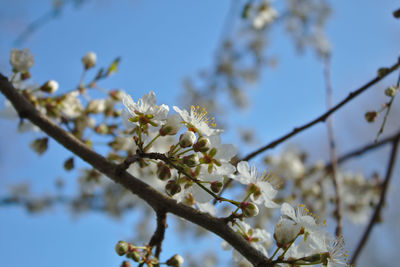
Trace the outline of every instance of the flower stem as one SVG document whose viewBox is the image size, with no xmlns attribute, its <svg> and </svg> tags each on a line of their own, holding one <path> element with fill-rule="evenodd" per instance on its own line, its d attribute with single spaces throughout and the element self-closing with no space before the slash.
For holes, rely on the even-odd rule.
<svg viewBox="0 0 400 267">
<path fill-rule="evenodd" d="M 149 149 L 156 139 L 160 137 L 161 135 L 159 134 L 153 138 L 144 148 L 143 151 L 145 152 Z"/>
</svg>

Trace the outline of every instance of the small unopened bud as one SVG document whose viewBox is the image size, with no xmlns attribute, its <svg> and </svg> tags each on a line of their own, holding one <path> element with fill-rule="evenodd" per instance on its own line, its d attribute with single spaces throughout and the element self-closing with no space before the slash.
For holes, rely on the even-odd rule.
<svg viewBox="0 0 400 267">
<path fill-rule="evenodd" d="M 85 54 L 85 55 L 82 59 L 83 65 L 84 63 L 84 68 L 87 70 L 95 66 L 97 61 L 97 55 L 93 52 L 89 52 Z"/>
<path fill-rule="evenodd" d="M 203 136 L 198 139 L 198 140 L 193 146 L 194 151 L 197 152 L 206 152 L 210 149 L 211 145 L 209 139 Z"/>
<path fill-rule="evenodd" d="M 21 80 L 26 80 L 30 78 L 31 77 L 31 73 L 28 71 L 21 73 Z"/>
<path fill-rule="evenodd" d="M 385 95 L 389 97 L 393 97 L 398 93 L 399 89 L 399 88 L 395 86 L 392 86 L 388 87 L 385 91 Z"/>
<path fill-rule="evenodd" d="M 127 257 L 135 261 L 135 262 L 139 262 L 140 260 L 140 256 L 141 258 L 139 251 L 136 250 L 138 249 L 134 249 L 132 250 L 127 253 Z"/>
<path fill-rule="evenodd" d="M 398 19 L 400 18 L 400 9 L 398 9 L 393 12 L 393 16 Z"/>
<path fill-rule="evenodd" d="M 181 191 L 181 187 L 176 181 L 172 180 L 169 180 L 165 188 L 168 194 L 171 195 L 171 196 L 176 194 L 180 192 Z"/>
<path fill-rule="evenodd" d="M 99 125 L 95 128 L 95 131 L 100 134 L 108 134 L 110 129 L 109 128 L 106 124 L 101 124 Z"/>
<path fill-rule="evenodd" d="M 46 137 L 44 138 L 40 138 L 33 141 L 30 145 L 31 148 L 40 155 L 41 155 L 47 150 L 48 146 L 48 138 Z"/>
<path fill-rule="evenodd" d="M 112 90 L 109 94 L 113 100 L 118 101 L 122 101 L 124 94 L 125 93 L 121 90 Z"/>
<path fill-rule="evenodd" d="M 240 206 L 240 207 L 242 210 L 243 215 L 246 217 L 253 217 L 258 215 L 259 211 L 257 205 L 252 202 L 242 202 Z"/>
<path fill-rule="evenodd" d="M 289 219 L 287 219 L 281 218 L 275 227 L 274 234 L 274 238 L 276 241 L 278 247 L 282 248 L 286 248 L 294 241 L 301 230 L 301 228 L 298 224 L 293 221 Z"/>
<path fill-rule="evenodd" d="M 179 267 L 183 264 L 184 260 L 183 257 L 178 254 L 175 254 L 175 255 L 171 257 L 171 258 L 166 261 L 167 266 L 178 267 Z"/>
<path fill-rule="evenodd" d="M 58 90 L 59 86 L 58 82 L 54 80 L 50 80 L 40 87 L 41 92 L 42 91 L 51 94 L 56 92 Z"/>
<path fill-rule="evenodd" d="M 179 143 L 182 148 L 190 147 L 191 146 L 195 143 L 196 139 L 196 134 L 191 131 L 187 131 L 180 136 Z"/>
<path fill-rule="evenodd" d="M 72 170 L 74 167 L 74 158 L 72 157 L 68 158 L 64 163 L 64 169 L 68 171 Z"/>
<path fill-rule="evenodd" d="M 175 114 L 167 117 L 167 122 L 160 128 L 159 132 L 161 136 L 170 135 L 175 135 L 179 130 L 181 126 L 180 119 L 179 115 Z"/>
<path fill-rule="evenodd" d="M 157 165 L 157 174 L 158 178 L 164 181 L 169 179 L 171 176 L 171 171 L 168 165 L 165 164 L 161 162 L 160 161 Z"/>
<path fill-rule="evenodd" d="M 115 250 L 119 256 L 123 256 L 124 255 L 128 252 L 129 248 L 129 244 L 127 242 L 123 241 L 120 241 L 116 244 L 115 249 Z"/>
<path fill-rule="evenodd" d="M 123 261 L 120 267 L 132 267 L 132 264 L 128 261 Z"/>
<path fill-rule="evenodd" d="M 365 118 L 367 121 L 367 122 L 371 123 L 375 121 L 379 113 L 376 111 L 369 111 L 365 113 Z"/>
<path fill-rule="evenodd" d="M 184 164 L 189 167 L 191 168 L 196 166 L 198 163 L 198 159 L 199 161 L 197 154 L 190 154 L 192 155 L 184 156 L 182 160 L 183 164 Z"/>
<path fill-rule="evenodd" d="M 210 185 L 211 190 L 215 193 L 218 193 L 221 189 L 223 185 L 222 182 L 216 181 L 214 183 L 213 181 Z"/>
</svg>

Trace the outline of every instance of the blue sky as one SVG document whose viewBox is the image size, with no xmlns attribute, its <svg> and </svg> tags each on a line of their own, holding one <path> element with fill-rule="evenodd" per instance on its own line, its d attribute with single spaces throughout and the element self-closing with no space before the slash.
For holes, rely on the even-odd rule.
<svg viewBox="0 0 400 267">
<path fill-rule="evenodd" d="M 32 70 L 34 81 L 41 83 L 49 79 L 58 80 L 63 91 L 75 87 L 81 74 L 81 57 L 88 51 L 95 51 L 98 56 L 98 65 L 108 65 L 116 56 L 121 56 L 122 60 L 119 72 L 101 84 L 106 88 L 122 88 L 137 98 L 152 90 L 156 92 L 159 103 L 165 103 L 171 106 L 178 104 L 183 76 L 196 74 L 200 69 L 211 66 L 230 1 L 151 1 L 135 0 L 105 1 L 91 1 L 78 9 L 68 6 L 60 16 L 33 33 L 21 47 L 29 47 L 35 55 L 35 65 Z M 121 260 L 112 249 L 118 240 L 130 237 L 135 214 L 130 214 L 118 220 L 96 213 L 90 213 L 74 219 L 63 206 L 42 214 L 31 215 L 19 208 L 0 208 L 0 253 L 4 266 L 54 266 L 56 262 L 60 266 L 118 266 Z M 229 109 L 230 124 L 244 127 L 256 128 L 260 144 L 264 144 L 322 113 L 325 109 L 324 86 L 321 61 L 310 50 L 299 56 L 291 40 L 284 34 L 281 26 L 272 32 L 270 54 L 278 57 L 279 63 L 277 69 L 264 69 L 261 82 L 250 93 L 252 104 L 243 114 Z M 328 24 L 327 34 L 333 45 L 332 73 L 335 104 L 350 92 L 374 77 L 378 67 L 391 65 L 395 62 L 400 50 L 400 22 L 392 18 L 391 13 L 399 6 L 393 1 L 334 1 L 333 14 Z M 39 158 L 28 148 L 32 136 L 16 134 L 16 122 L 0 120 L 0 195 L 5 194 L 10 185 L 27 180 L 36 194 L 54 191 L 54 179 L 60 176 L 67 177 L 67 192 L 73 192 L 76 187 L 76 176 L 60 171 L 63 161 L 70 153 L 51 141 L 51 150 Z M 340 140 L 339 153 L 373 140 L 379 124 L 369 125 L 363 122 L 363 115 L 366 110 L 379 106 L 384 98 L 383 93 L 374 93 L 395 82 L 396 73 L 338 113 L 335 122 Z M 0 0 L 0 73 L 10 74 L 8 58 L 15 39 L 28 23 L 49 10 L 51 1 Z M 320 125 L 292 140 L 313 151 L 313 158 L 326 158 L 325 125 Z M 164 247 L 165 257 L 181 251 L 183 246 L 175 236 L 167 237 L 167 243 Z M 204 247 L 212 244 L 219 249 L 219 241 L 215 237 L 210 241 L 202 241 Z M 381 167 L 381 161 L 368 165 L 368 171 Z M 235 135 L 228 131 L 226 141 L 236 142 Z M 271 114 L 260 119 L 257 114 Z M 185 241 L 186 250 L 192 246 Z M 391 117 L 392 124 L 397 122 Z"/>
</svg>

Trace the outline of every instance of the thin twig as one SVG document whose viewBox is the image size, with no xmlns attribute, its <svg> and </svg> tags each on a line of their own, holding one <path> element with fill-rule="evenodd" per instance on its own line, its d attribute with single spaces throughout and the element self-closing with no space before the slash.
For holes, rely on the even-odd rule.
<svg viewBox="0 0 400 267">
<path fill-rule="evenodd" d="M 333 114 L 328 120 L 327 125 L 329 144 L 330 157 L 332 162 L 331 175 L 335 191 L 335 198 L 336 206 L 335 215 L 337 222 L 336 232 L 336 236 L 341 236 L 343 227 L 342 218 L 341 192 L 340 183 L 338 180 L 338 172 L 337 157 L 335 139 L 334 135 L 333 120 Z M 332 108 L 333 104 L 333 91 L 331 79 L 330 56 L 324 57 L 324 76 L 326 91 L 326 102 L 328 110 Z"/>
<path fill-rule="evenodd" d="M 387 191 L 394 167 L 396 161 L 396 157 L 400 138 L 399 137 L 392 142 L 392 148 L 385 178 L 384 182 L 382 183 L 382 187 L 379 201 L 375 209 L 373 214 L 370 219 L 368 226 L 367 226 L 363 235 L 358 244 L 356 249 L 350 262 L 351 265 L 354 266 L 359 255 L 366 244 L 368 240 L 369 236 L 372 231 L 372 229 L 379 220 L 383 206 L 385 205 L 386 195 Z"/>
<path fill-rule="evenodd" d="M 193 208 L 180 203 L 156 190 L 149 185 L 125 171 L 121 171 L 118 165 L 113 163 L 94 151 L 81 141 L 65 130 L 41 113 L 25 98 L 16 90 L 6 77 L 0 74 L 0 90 L 12 104 L 21 118 L 28 119 L 56 141 L 112 180 L 121 185 L 142 199 L 155 210 L 164 209 L 165 211 L 176 215 L 200 226 L 216 234 L 226 241 L 256 267 L 262 267 L 267 266 L 268 258 L 255 248 L 249 244 L 246 240 L 231 229 L 225 222 L 223 218 L 216 218 L 207 213 L 201 212 Z"/>
<path fill-rule="evenodd" d="M 397 62 L 393 66 L 389 67 L 385 73 L 376 77 L 358 89 L 352 92 L 344 99 L 332 108 L 313 120 L 299 127 L 295 128 L 290 132 L 277 139 L 247 155 L 241 160 L 247 161 L 253 158 L 266 150 L 271 149 L 285 141 L 291 137 L 303 131 L 320 122 L 324 122 L 328 117 L 357 96 L 365 91 L 373 85 L 380 81 L 395 70 L 400 66 L 400 57 Z"/>
<path fill-rule="evenodd" d="M 389 143 L 391 143 L 395 140 L 399 140 L 400 136 L 400 131 L 390 136 L 386 138 L 385 138 L 378 142 L 373 142 L 364 146 L 360 148 L 355 149 L 341 156 L 339 156 L 337 160 L 338 164 L 341 164 L 348 160 L 349 160 L 355 157 L 363 155 L 363 154 L 374 150 L 380 147 Z M 332 163 L 327 163 L 325 169 L 326 171 L 330 171 L 332 167 Z"/>
<path fill-rule="evenodd" d="M 387 103 L 386 112 L 384 116 L 384 119 L 377 135 L 375 142 L 378 142 L 378 140 L 380 136 L 383 132 L 388 118 L 391 110 L 392 105 L 396 96 L 397 95 L 395 95 L 391 97 L 389 102 Z M 399 88 L 400 84 L 400 74 L 399 72 L 398 82 L 397 80 L 396 88 Z"/>
<path fill-rule="evenodd" d="M 167 227 L 167 213 L 162 209 L 156 211 L 157 221 L 157 225 L 156 230 L 150 240 L 149 245 L 151 247 L 156 247 L 155 254 L 155 256 L 158 260 L 162 249 L 162 243 L 164 239 L 165 231 Z"/>
</svg>

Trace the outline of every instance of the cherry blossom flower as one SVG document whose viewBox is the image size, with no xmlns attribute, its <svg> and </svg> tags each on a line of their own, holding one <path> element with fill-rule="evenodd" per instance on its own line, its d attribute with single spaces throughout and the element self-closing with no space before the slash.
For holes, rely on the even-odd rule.
<svg viewBox="0 0 400 267">
<path fill-rule="evenodd" d="M 144 95 L 142 99 L 139 99 L 137 103 L 132 100 L 131 96 L 125 94 L 122 101 L 126 108 L 129 113 L 127 113 L 125 109 L 123 112 L 123 118 L 125 125 L 132 125 L 132 123 L 137 125 L 150 123 L 153 126 L 157 126 L 163 124 L 167 117 L 169 110 L 168 106 L 163 104 L 160 106 L 156 106 L 156 98 L 155 94 L 152 90 L 149 94 Z"/>
<path fill-rule="evenodd" d="M 272 186 L 266 179 L 266 175 L 265 173 L 260 176 L 257 173 L 255 165 L 250 168 L 249 164 L 245 161 L 241 161 L 237 166 L 237 171 L 238 169 L 239 174 L 232 177 L 234 179 L 238 181 L 243 184 L 256 186 L 257 189 L 259 189 L 261 194 L 257 197 L 254 197 L 254 194 L 252 194 L 251 199 L 257 204 L 265 203 L 263 204 L 269 208 L 276 208 L 280 206 L 271 200 L 276 196 L 277 192 Z"/>
<path fill-rule="evenodd" d="M 31 67 L 33 66 L 34 62 L 34 58 L 32 53 L 31 50 L 26 48 L 21 50 L 17 49 L 12 49 L 10 57 L 10 62 L 15 72 L 28 72 Z"/>
<path fill-rule="evenodd" d="M 204 109 L 200 110 L 200 109 L 201 108 L 192 106 L 190 112 L 190 114 L 187 110 L 178 108 L 179 107 L 174 106 L 173 109 L 180 115 L 183 122 L 187 127 L 189 129 L 199 133 L 201 135 L 209 136 L 218 134 L 222 132 L 222 131 L 223 130 L 210 128 L 210 126 L 215 127 L 215 123 L 211 120 L 207 118 L 207 111 Z"/>
</svg>

